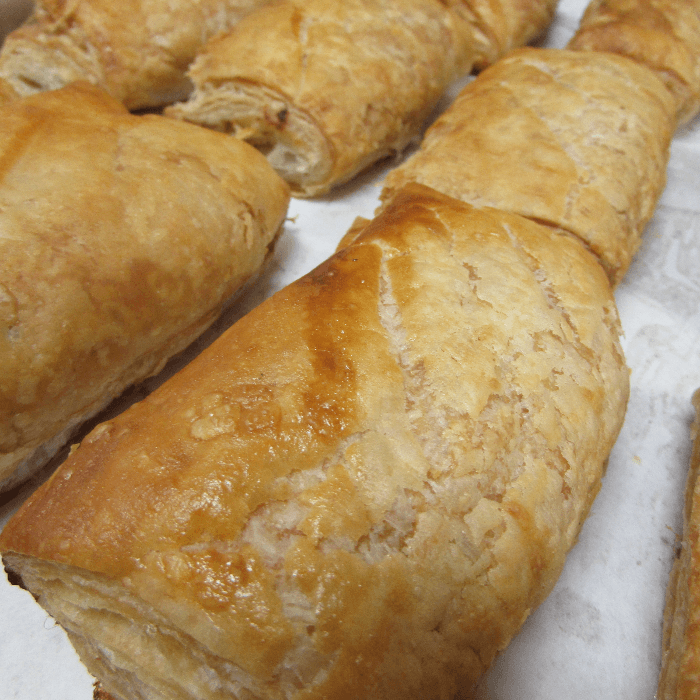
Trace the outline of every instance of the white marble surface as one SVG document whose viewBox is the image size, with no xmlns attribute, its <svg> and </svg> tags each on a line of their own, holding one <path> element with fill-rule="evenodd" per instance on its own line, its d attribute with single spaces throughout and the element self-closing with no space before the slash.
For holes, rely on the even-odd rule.
<svg viewBox="0 0 700 700">
<path fill-rule="evenodd" d="M 652 700 L 660 661 L 661 619 L 667 578 L 680 525 L 681 499 L 690 450 L 691 395 L 700 380 L 700 119 L 674 141 L 666 191 L 637 258 L 616 294 L 625 332 L 624 345 L 631 371 L 632 392 L 625 426 L 611 457 L 603 487 L 555 590 L 529 621 L 489 674 L 480 692 L 480 700 Z M 91 700 L 92 683 L 61 632 L 25 592 L 10 586 L 0 575 L 0 700 Z M 383 170 L 379 169 L 334 196 L 320 201 L 293 201 L 287 228 L 272 262 L 256 286 L 220 326 L 326 258 L 357 215 L 372 216 Z M 580 0 L 561 0 L 556 22 L 548 38 L 549 45 L 564 46 L 586 3 Z M 26 491 L 0 507 L 0 527 L 27 495 Z"/>
</svg>

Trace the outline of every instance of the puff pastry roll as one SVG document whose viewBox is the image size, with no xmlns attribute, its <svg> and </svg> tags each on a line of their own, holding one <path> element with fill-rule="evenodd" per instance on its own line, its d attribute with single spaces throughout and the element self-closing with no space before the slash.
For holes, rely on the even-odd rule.
<svg viewBox="0 0 700 700">
<path fill-rule="evenodd" d="M 39 91 L 60 88 L 75 80 L 85 80 L 102 87 L 132 110 L 160 106 L 185 98 L 192 88 L 185 72 L 203 42 L 215 33 L 229 28 L 255 7 L 262 5 L 266 0 L 114 0 L 37 0 L 34 13 L 27 23 L 8 36 L 0 54 L 0 77 L 8 81 L 20 95 L 26 96 Z"/>
<path fill-rule="evenodd" d="M 694 444 L 686 486 L 683 531 L 680 553 L 673 566 L 668 586 L 664 622 L 662 652 L 662 667 L 657 695 L 657 700 L 693 700 L 700 692 L 700 566 L 700 487 L 698 483 L 698 471 L 700 467 L 700 389 L 692 396 L 696 414 L 692 429 Z"/>
<path fill-rule="evenodd" d="M 470 20 L 475 51 L 475 69 L 480 70 L 493 63 L 512 49 L 526 44 L 541 35 L 553 19 L 558 0 L 445 0 L 451 6 Z"/>
<path fill-rule="evenodd" d="M 570 48 L 581 50 L 607 51 L 625 55 L 652 68 L 671 90 L 677 100 L 679 124 L 685 124 L 700 110 L 700 2 L 696 0 L 644 0 L 594 0 L 585 12 L 578 31 L 569 44 Z"/>
<path fill-rule="evenodd" d="M 549 49 L 523 48 L 515 51 L 485 71 L 463 89 L 451 107 L 429 128 L 418 152 L 386 176 L 383 199 L 387 199 L 406 182 L 415 181 L 477 205 L 492 206 L 566 229 L 581 238 L 599 258 L 614 284 L 621 278 L 638 246 L 644 228 L 665 185 L 669 145 L 675 128 L 675 100 L 654 72 L 625 57 L 610 54 Z"/>
<path fill-rule="evenodd" d="M 115 697 L 127 700 L 398 698 L 421 700 L 469 696 L 480 675 L 552 587 L 598 489 L 608 454 L 623 420 L 629 378 L 618 340 L 618 317 L 604 269 L 576 237 L 515 215 L 474 207 L 413 184 L 335 256 L 243 317 L 196 359 L 140 403 L 95 430 L 7 525 L 0 539 L 5 565 L 65 628 L 89 669 Z"/>
<path fill-rule="evenodd" d="M 290 184 L 295 196 L 321 195 L 379 159 L 403 149 L 415 137 L 448 85 L 459 75 L 470 72 L 473 57 L 470 23 L 435 0 L 282 0 L 250 15 L 228 33 L 210 40 L 188 72 L 196 88 L 188 102 L 172 106 L 166 114 L 244 138 L 265 152 L 271 164 Z"/>
<path fill-rule="evenodd" d="M 0 108 L 0 438 L 0 485 L 5 489 L 45 462 L 67 439 L 73 427 L 94 414 L 125 387 L 153 373 L 208 326 L 234 292 L 260 268 L 283 222 L 289 198 L 288 187 L 250 145 L 159 116 L 136 117 L 103 91 L 84 83 L 76 85 L 26 98 Z"/>
</svg>

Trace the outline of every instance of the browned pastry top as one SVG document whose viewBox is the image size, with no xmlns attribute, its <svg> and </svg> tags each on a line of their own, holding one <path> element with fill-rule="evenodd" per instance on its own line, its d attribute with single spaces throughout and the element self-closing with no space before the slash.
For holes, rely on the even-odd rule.
<svg viewBox="0 0 700 700">
<path fill-rule="evenodd" d="M 195 648 L 233 665 L 263 697 L 298 672 L 308 679 L 297 697 L 446 697 L 472 684 L 552 586 L 596 492 L 608 453 L 624 416 L 628 378 L 617 337 L 618 323 L 610 288 L 600 265 L 575 237 L 512 214 L 477 209 L 420 186 L 412 186 L 337 255 L 245 316 L 198 358 L 142 402 L 95 430 L 7 526 L 0 539 L 1 550 L 45 559 L 70 586 L 97 572 L 156 610 L 165 647 L 171 628 L 196 640 Z"/>
<path fill-rule="evenodd" d="M 87 80 L 103 88 L 131 109 L 158 106 L 186 96 L 192 86 L 184 75 L 187 67 L 204 41 L 217 32 L 228 28 L 253 8 L 263 4 L 265 0 L 110 0 L 37 0 L 35 12 L 30 21 L 10 34 L 0 54 L 0 72 L 22 96 L 40 90 L 61 87 L 75 80 Z"/>
<path fill-rule="evenodd" d="M 0 482 L 5 475 L 5 461 L 45 442 L 83 415 L 90 415 L 132 382 L 147 377 L 215 319 L 233 292 L 258 271 L 284 219 L 289 196 L 287 187 L 255 149 L 241 142 L 157 115 L 136 117 L 103 91 L 83 83 L 44 93 L 0 107 L 0 373 Z"/>
<path fill-rule="evenodd" d="M 493 63 L 513 48 L 524 45 L 541 35 L 550 24 L 554 16 L 557 0 L 441 0 L 446 4 L 461 12 L 470 20 L 475 52 L 475 68 L 480 70 Z"/>
<path fill-rule="evenodd" d="M 513 212 L 566 229 L 581 238 L 599 258 L 614 283 L 619 282 L 640 242 L 643 230 L 664 187 L 669 144 L 675 127 L 675 105 L 670 93 L 652 71 L 624 57 L 601 53 L 526 48 L 514 51 L 468 84 L 450 107 L 429 129 L 417 153 L 387 175 L 383 198 L 388 198 L 405 182 L 420 182 L 465 201 Z"/>
<path fill-rule="evenodd" d="M 251 14 L 229 31 L 207 42 L 188 72 L 196 88 L 189 101 L 170 108 L 168 114 L 245 138 L 263 150 L 280 174 L 290 182 L 296 195 L 316 196 L 345 181 L 380 158 L 402 150 L 419 132 L 443 92 L 456 77 L 470 72 L 474 53 L 470 24 L 434 0 L 282 0 Z"/>
<path fill-rule="evenodd" d="M 573 49 L 611 52 L 630 57 L 636 61 L 653 69 L 669 88 L 677 99 L 678 119 L 680 124 L 685 123 L 695 115 L 700 107 L 700 1 L 692 0 L 594 0 L 587 7 L 578 30 L 568 46 Z"/>
</svg>

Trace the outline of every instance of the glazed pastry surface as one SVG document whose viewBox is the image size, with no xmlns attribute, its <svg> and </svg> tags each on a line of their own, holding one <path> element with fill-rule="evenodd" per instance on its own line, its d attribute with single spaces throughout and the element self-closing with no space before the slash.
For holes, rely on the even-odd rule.
<svg viewBox="0 0 700 700">
<path fill-rule="evenodd" d="M 593 499 L 624 414 L 629 379 L 618 340 L 618 321 L 610 287 L 601 266 L 575 237 L 518 216 L 469 206 L 421 186 L 411 186 L 334 257 L 245 316 L 199 357 L 143 401 L 93 432 L 7 526 L 0 541 L 6 562 L 63 626 L 107 691 L 121 698 L 468 698 L 477 679 L 553 585 Z"/>
<path fill-rule="evenodd" d="M 199 335 L 216 317 L 234 292 L 260 269 L 283 222 L 289 197 L 287 186 L 253 147 L 195 127 L 157 116 L 136 117 L 100 89 L 78 84 L 58 91 L 44 93 L 0 107 L 0 399 L 0 483 L 5 489 L 45 462 L 68 438 L 68 433 L 131 384 L 157 371 L 168 359 Z"/>
</svg>

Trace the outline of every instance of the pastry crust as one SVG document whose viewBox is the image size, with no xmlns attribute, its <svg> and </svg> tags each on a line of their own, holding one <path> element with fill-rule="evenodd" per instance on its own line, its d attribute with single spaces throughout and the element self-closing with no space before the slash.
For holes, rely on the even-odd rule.
<svg viewBox="0 0 700 700">
<path fill-rule="evenodd" d="M 446 0 L 446 4 L 468 17 L 472 26 L 472 37 L 475 53 L 474 67 L 478 70 L 482 70 L 493 63 L 512 49 L 526 44 L 540 36 L 550 24 L 555 14 L 557 0 Z"/>
<path fill-rule="evenodd" d="M 416 698 L 469 697 L 479 676 L 552 587 L 598 489 L 607 458 L 623 418 L 629 388 L 613 296 L 602 268 L 576 237 L 511 214 L 475 208 L 420 186 L 410 186 L 354 240 L 319 268 L 257 307 L 145 400 L 95 430 L 7 525 L 0 539 L 5 563 L 67 630 L 88 668 L 98 675 L 106 691 L 126 700 L 207 700 L 229 698 Z"/>
<path fill-rule="evenodd" d="M 0 79 L 0 105 L 2 105 L 20 98 L 20 96 L 12 86 L 11 84 L 1 78 Z"/>
<path fill-rule="evenodd" d="M 668 586 L 664 622 L 662 652 L 662 667 L 657 694 L 658 700 L 692 700 L 700 697 L 700 492 L 697 473 L 700 468 L 700 389 L 692 396 L 696 414 L 692 429 L 693 447 L 686 487 L 683 517 L 683 531 L 680 552 L 673 566 Z"/>
<path fill-rule="evenodd" d="M 594 0 L 586 9 L 578 31 L 569 44 L 570 48 L 580 50 L 607 51 L 627 56 L 653 69 L 675 96 L 677 103 L 679 125 L 687 122 L 700 110 L 700 2 L 696 0 L 644 0 Z"/>
<path fill-rule="evenodd" d="M 464 88 L 451 107 L 429 128 L 418 152 L 387 175 L 382 199 L 387 200 L 406 182 L 417 181 L 470 203 L 498 208 L 563 228 L 580 237 L 598 257 L 615 284 L 625 272 L 665 184 L 669 145 L 675 126 L 675 104 L 668 90 L 652 71 L 624 57 L 602 53 L 524 48 L 515 51 L 487 70 Z"/>
<path fill-rule="evenodd" d="M 555 4 L 552 0 L 450 0 L 443 2 L 429 0 L 281 0 L 250 15 L 228 34 L 214 38 L 205 46 L 188 73 L 196 88 L 188 101 L 169 108 L 168 115 L 234 134 L 260 147 L 280 174 L 290 183 L 296 196 L 319 196 L 381 158 L 400 152 L 417 136 L 443 92 L 456 77 L 467 74 L 474 66 L 482 68 L 510 49 L 537 36 L 552 20 Z"/>
<path fill-rule="evenodd" d="M 0 54 L 0 77 L 8 81 L 19 94 L 25 96 L 41 91 L 60 88 L 75 80 L 85 80 L 103 88 L 132 110 L 160 106 L 185 98 L 192 87 L 185 73 L 195 54 L 207 38 L 232 26 L 250 11 L 267 0 L 109 0 L 38 0 L 34 13 L 28 22 L 8 36 Z"/>
<path fill-rule="evenodd" d="M 196 88 L 189 101 L 167 109 L 167 115 L 231 133 L 260 147 L 280 174 L 290 183 L 296 196 L 315 196 L 326 192 L 377 160 L 400 151 L 417 135 L 446 88 L 457 76 L 470 72 L 473 54 L 469 23 L 436 0 L 280 0 L 248 16 L 228 33 L 214 38 L 204 47 L 188 73 Z"/>
<path fill-rule="evenodd" d="M 234 292 L 259 270 L 282 224 L 289 199 L 288 188 L 256 150 L 246 144 L 158 116 L 136 117 L 103 91 L 84 83 L 30 97 L 0 108 L 0 377 L 0 486 L 7 488 L 44 463 L 65 443 L 72 429 L 133 383 L 157 372 L 169 357 L 185 347 L 213 321 Z"/>
</svg>

